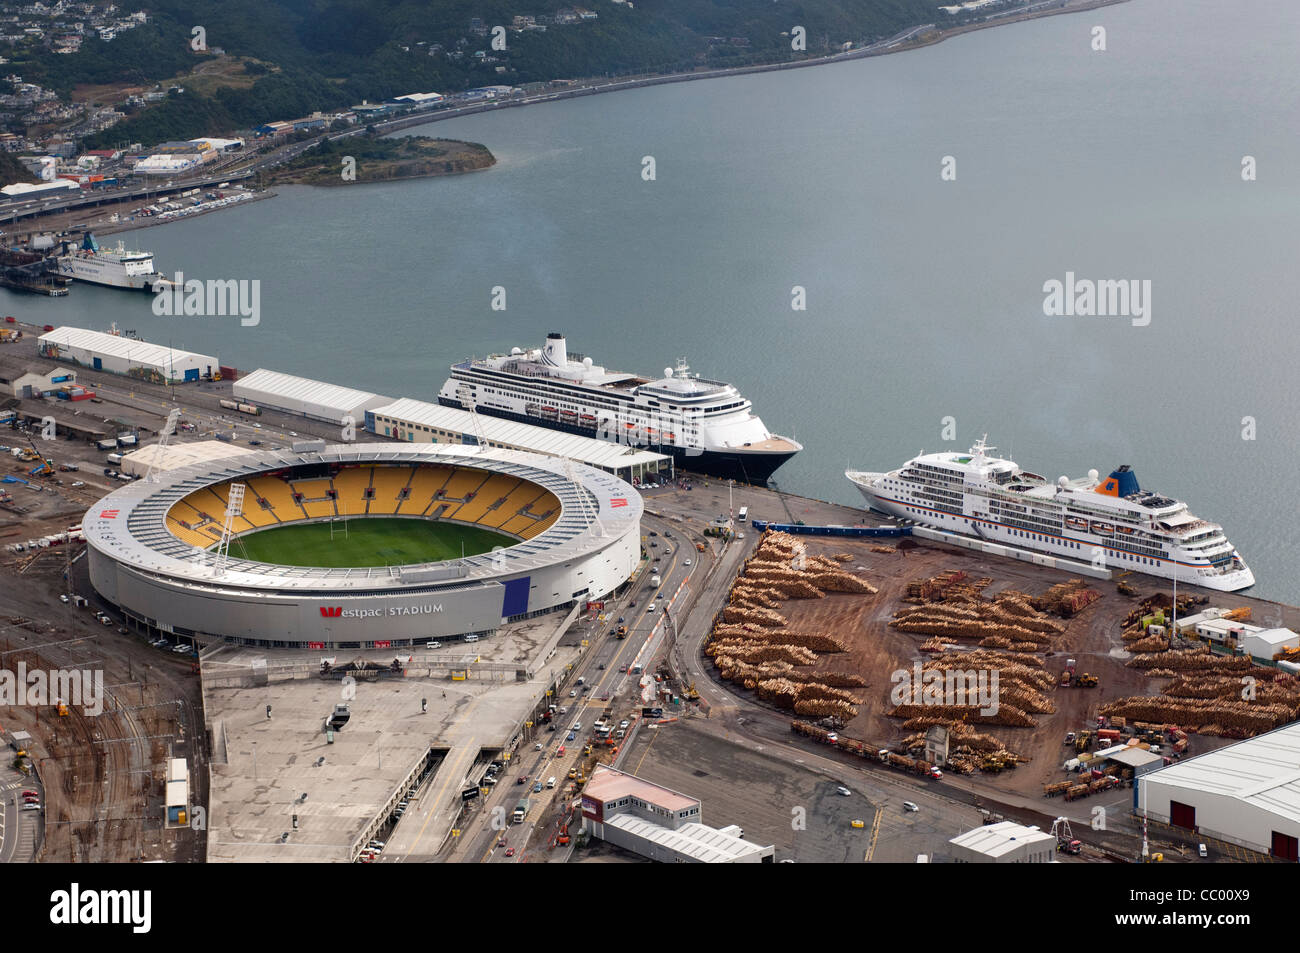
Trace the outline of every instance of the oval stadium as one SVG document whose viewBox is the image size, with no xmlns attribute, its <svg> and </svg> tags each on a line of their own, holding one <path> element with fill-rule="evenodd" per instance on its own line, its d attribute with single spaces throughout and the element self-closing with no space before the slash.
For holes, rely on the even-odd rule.
<svg viewBox="0 0 1300 953">
<path fill-rule="evenodd" d="M 98 592 L 137 624 L 155 632 L 254 645 L 318 649 L 393 648 L 492 632 L 504 623 L 602 598 L 629 579 L 639 557 L 642 500 L 633 487 L 606 472 L 564 460 L 511 450 L 445 445 L 341 444 L 320 449 L 262 451 L 176 469 L 127 485 L 99 501 L 83 519 L 91 581 Z M 227 514 L 229 499 L 243 493 L 237 513 Z"/>
</svg>

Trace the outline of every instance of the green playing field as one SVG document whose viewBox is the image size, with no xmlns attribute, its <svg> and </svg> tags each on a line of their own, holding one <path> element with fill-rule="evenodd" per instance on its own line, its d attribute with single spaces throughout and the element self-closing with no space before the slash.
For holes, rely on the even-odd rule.
<svg viewBox="0 0 1300 953">
<path fill-rule="evenodd" d="M 495 547 L 513 545 L 517 539 L 485 529 L 458 524 L 417 519 L 368 517 L 347 519 L 344 534 L 344 521 L 278 526 L 231 540 L 230 556 L 275 564 L 327 568 L 359 568 L 432 562 L 489 552 Z"/>
</svg>

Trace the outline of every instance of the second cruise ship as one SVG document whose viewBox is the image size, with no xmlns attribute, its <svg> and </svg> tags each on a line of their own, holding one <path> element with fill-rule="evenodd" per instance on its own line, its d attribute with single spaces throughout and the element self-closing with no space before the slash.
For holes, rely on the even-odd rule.
<svg viewBox="0 0 1300 953">
<path fill-rule="evenodd" d="M 692 472 L 760 484 L 803 447 L 792 439 L 769 432 L 734 385 L 692 375 L 683 361 L 657 379 L 608 370 L 579 354 L 569 354 L 564 336 L 552 332 L 541 349 L 512 349 L 511 353 L 454 364 L 439 393 L 439 403 L 480 413 L 625 444 L 673 456 L 675 466 Z"/>
<path fill-rule="evenodd" d="M 858 487 L 872 509 L 916 523 L 1026 549 L 1092 562 L 1100 551 L 1107 568 L 1140 572 L 1216 590 L 1235 591 L 1254 585 L 1254 576 L 1218 525 L 1193 516 L 1183 502 L 1141 489 L 1130 466 L 1121 466 L 1103 480 L 1095 469 L 1084 479 L 1059 478 L 1055 483 L 1023 470 L 1012 461 L 988 455 L 993 449 L 982 439 L 966 454 L 947 452 L 924 454 L 887 473 L 847 471 L 845 476 Z"/>
</svg>

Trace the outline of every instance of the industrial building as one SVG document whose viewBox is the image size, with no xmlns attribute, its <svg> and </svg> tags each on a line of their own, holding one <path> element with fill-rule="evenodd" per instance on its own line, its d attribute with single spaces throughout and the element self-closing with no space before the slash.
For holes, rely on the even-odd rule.
<svg viewBox="0 0 1300 953">
<path fill-rule="evenodd" d="M 359 430 L 367 410 L 393 402 L 393 398 L 260 368 L 234 382 L 233 393 L 236 400 L 253 404 L 265 409 L 279 410 L 334 424 L 344 424 L 349 416 Z"/>
<path fill-rule="evenodd" d="M 1293 649 L 1300 648 L 1300 634 L 1286 628 L 1277 628 L 1261 629 L 1255 632 L 1246 634 L 1239 644 L 1244 653 L 1260 660 L 1270 660 L 1285 649 Z"/>
<path fill-rule="evenodd" d="M 200 380 L 220 370 L 218 358 L 164 345 L 154 344 L 140 340 L 87 329 L 64 326 L 43 334 L 39 339 L 39 354 L 49 359 L 65 361 L 98 370 L 127 375 L 155 383 L 175 383 Z"/>
<path fill-rule="evenodd" d="M 522 450 L 570 459 L 605 471 L 623 479 L 641 481 L 661 471 L 672 472 L 672 458 L 666 455 L 607 441 L 477 414 L 461 409 L 405 398 L 366 412 L 365 429 L 372 433 L 414 443 L 484 444 L 490 447 Z"/>
<path fill-rule="evenodd" d="M 949 840 L 955 863 L 1051 863 L 1055 858 L 1056 837 L 1034 826 L 1024 826 L 1011 820 L 972 829 Z"/>
<path fill-rule="evenodd" d="M 1135 808 L 1151 819 L 1290 861 L 1300 860 L 1300 723 L 1293 724 L 1151 772 L 1137 780 Z"/>
<path fill-rule="evenodd" d="M 593 836 L 652 860 L 665 863 L 773 863 L 775 853 L 774 846 L 764 846 L 745 840 L 741 829 L 735 826 L 719 829 L 709 827 L 702 823 L 702 805 L 700 801 L 604 765 L 597 765 L 582 794 L 583 821 Z"/>
<path fill-rule="evenodd" d="M 29 369 L 9 379 L 7 372 L 0 370 L 0 395 L 10 396 L 22 399 L 40 397 L 63 386 L 75 385 L 76 379 L 76 371 L 66 367 L 54 366 L 48 366 Z"/>
<path fill-rule="evenodd" d="M 251 449 L 213 440 L 177 444 L 171 443 L 160 449 L 159 444 L 153 444 L 124 455 L 119 471 L 129 476 L 143 476 L 152 467 L 154 473 L 159 474 L 180 468 L 253 453 Z"/>
</svg>

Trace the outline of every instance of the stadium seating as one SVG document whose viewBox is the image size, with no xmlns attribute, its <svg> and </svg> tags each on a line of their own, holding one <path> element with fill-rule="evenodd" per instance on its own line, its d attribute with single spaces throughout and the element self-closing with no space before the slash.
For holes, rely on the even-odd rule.
<svg viewBox="0 0 1300 953">
<path fill-rule="evenodd" d="M 257 476 L 247 480 L 242 515 L 234 520 L 233 529 L 237 534 L 301 520 L 341 516 L 423 515 L 427 517 L 474 524 L 530 540 L 552 525 L 560 514 L 559 500 L 550 492 L 517 477 L 465 468 L 433 464 L 418 466 L 366 465 L 339 469 L 330 479 L 312 478 L 287 482 L 279 476 Z M 220 537 L 228 495 L 227 483 L 195 491 L 173 505 L 166 518 L 167 529 L 183 541 L 206 549 Z M 302 494 L 302 502 L 295 501 L 294 492 Z"/>
</svg>

